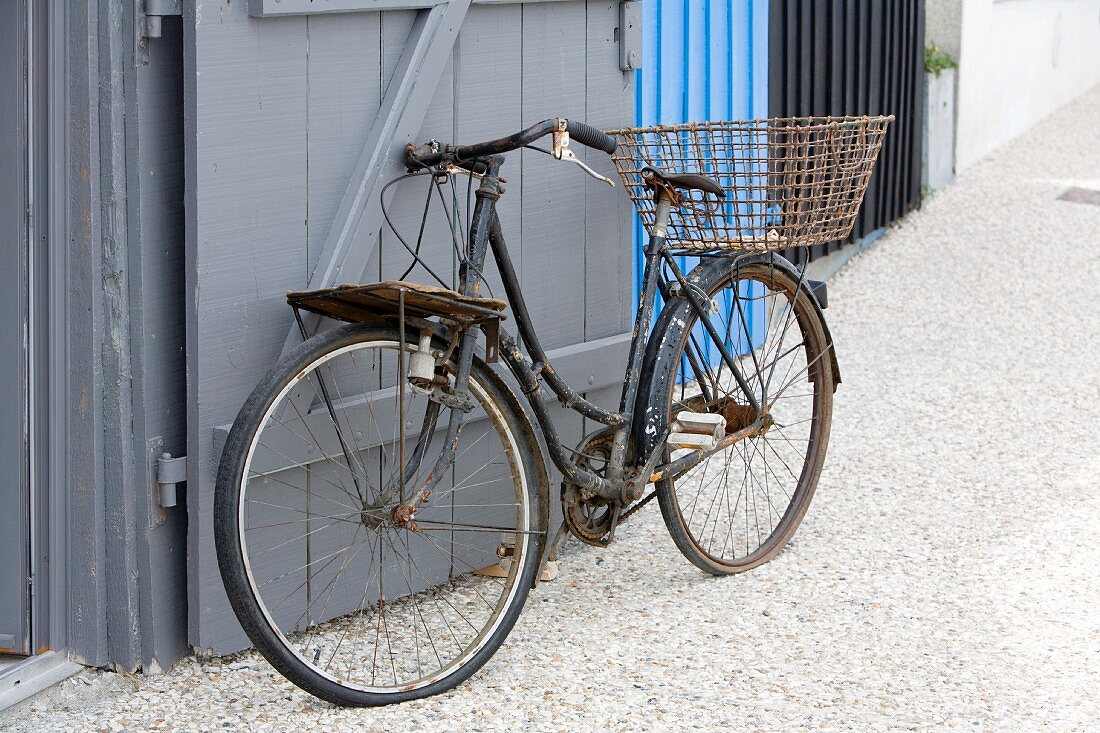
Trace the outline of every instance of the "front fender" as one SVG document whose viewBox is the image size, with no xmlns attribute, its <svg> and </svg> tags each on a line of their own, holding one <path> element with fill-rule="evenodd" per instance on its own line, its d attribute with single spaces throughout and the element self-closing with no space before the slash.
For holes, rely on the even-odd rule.
<svg viewBox="0 0 1100 733">
<path fill-rule="evenodd" d="M 673 297 L 666 302 L 657 319 L 646 347 L 638 393 L 634 407 L 632 430 L 640 458 L 636 458 L 636 462 L 642 462 L 656 449 L 658 440 L 665 428 L 666 417 L 663 410 L 654 408 L 655 402 L 651 394 L 654 381 L 661 377 L 661 371 L 673 368 L 671 351 L 679 344 L 688 323 L 694 314 L 690 302 L 684 297 Z M 687 281 L 707 292 L 717 285 L 735 261 L 728 258 L 706 258 L 686 275 Z M 803 287 L 820 319 L 829 348 L 834 378 L 832 387 L 834 391 L 841 381 L 840 372 L 833 340 L 820 303 L 812 289 L 804 282 Z M 764 264 L 781 269 L 797 279 L 799 274 L 794 265 L 779 254 L 764 254 L 738 256 L 736 262 L 741 265 Z"/>
</svg>

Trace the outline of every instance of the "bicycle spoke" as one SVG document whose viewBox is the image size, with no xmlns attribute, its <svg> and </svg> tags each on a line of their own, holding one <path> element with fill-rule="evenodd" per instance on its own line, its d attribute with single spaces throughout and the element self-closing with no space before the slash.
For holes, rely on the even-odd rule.
<svg viewBox="0 0 1100 733">
<path fill-rule="evenodd" d="M 306 494 L 311 494 L 307 490 L 280 479 L 271 474 L 263 474 L 250 471 L 249 479 L 254 478 L 261 478 L 265 480 L 272 480 L 286 487 Z M 348 509 L 352 512 L 358 512 L 359 510 L 349 505 L 344 504 L 324 495 L 314 493 L 313 497 L 323 499 L 344 508 Z"/>
</svg>

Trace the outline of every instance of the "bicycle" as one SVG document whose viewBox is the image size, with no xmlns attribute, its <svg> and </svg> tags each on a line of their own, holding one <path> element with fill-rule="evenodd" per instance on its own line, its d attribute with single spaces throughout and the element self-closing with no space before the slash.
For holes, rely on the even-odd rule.
<svg viewBox="0 0 1100 733">
<path fill-rule="evenodd" d="M 459 266 L 457 289 L 403 280 L 419 261 L 419 239 L 403 279 L 287 294 L 304 341 L 276 364 L 244 404 L 227 439 L 216 483 L 215 531 L 220 569 L 233 609 L 252 642 L 279 672 L 313 695 L 341 705 L 379 705 L 448 691 L 479 669 L 506 638 L 550 554 L 566 532 L 591 545 L 607 546 L 621 521 L 655 497 L 674 542 L 691 563 L 716 576 L 746 571 L 774 557 L 791 540 L 814 494 L 829 439 L 832 397 L 841 376 L 824 314 L 825 290 L 777 252 L 849 236 L 891 117 L 777 119 L 614 130 L 608 134 L 572 120 L 549 119 L 505 138 L 459 147 L 431 142 L 406 148 L 407 171 L 437 187 L 461 174 L 478 183 L 469 229 L 450 218 Z M 532 324 L 496 213 L 504 154 L 525 147 L 580 165 L 588 174 L 609 182 L 571 153 L 570 141 L 610 154 L 649 235 L 634 329 L 618 411 L 603 409 L 567 385 L 552 367 Z M 602 426 L 572 450 L 561 444 L 545 403 L 544 387 L 569 408 Z M 558 494 L 565 520 L 554 533 L 549 526 L 551 494 L 547 457 L 564 477 Z M 491 250 L 508 302 L 483 293 L 485 260 Z M 500 327 L 509 304 L 517 325 L 519 340 Z M 505 364 L 520 394 L 491 365 Z M 327 325 L 311 336 L 306 320 Z M 551 150 L 533 145 L 549 134 Z"/>
</svg>

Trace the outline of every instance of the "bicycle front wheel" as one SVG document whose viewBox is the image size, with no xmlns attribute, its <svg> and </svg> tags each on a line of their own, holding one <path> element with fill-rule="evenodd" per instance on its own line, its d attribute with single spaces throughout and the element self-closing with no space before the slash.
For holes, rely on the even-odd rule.
<svg viewBox="0 0 1100 733">
<path fill-rule="evenodd" d="M 658 500 L 667 526 L 676 545 L 692 563 L 711 574 L 722 575 L 746 571 L 771 559 L 788 543 L 803 518 L 813 496 L 823 464 L 830 431 L 834 382 L 832 347 L 815 303 L 789 267 L 766 256 L 752 260 L 711 266 L 697 283 L 708 302 L 706 317 L 725 344 L 764 412 L 765 430 L 712 454 L 682 476 L 657 482 Z M 672 305 L 647 395 L 670 422 L 680 410 L 724 415 L 727 436 L 751 425 L 757 416 L 721 355 L 716 341 L 695 310 L 682 301 Z M 679 448 L 669 454 L 674 459 L 690 452 Z"/>
<path fill-rule="evenodd" d="M 436 694 L 455 686 L 482 666 L 508 635 L 528 594 L 537 562 L 538 506 L 522 425 L 498 378 L 476 358 L 469 381 L 470 403 L 439 399 L 454 384 L 454 364 L 436 367 L 435 397 L 412 391 L 398 367 L 407 367 L 415 343 L 410 333 L 402 356 L 397 328 L 349 324 L 310 339 L 280 361 L 248 399 L 230 432 L 220 466 L 215 506 L 215 529 L 220 569 L 233 609 L 255 647 L 288 679 L 314 695 L 341 705 L 378 705 Z M 461 414 L 465 419 L 453 447 L 453 459 L 438 465 L 449 423 Z M 446 345 L 436 340 L 432 346 L 441 353 Z M 411 516 L 401 508 L 419 505 Z"/>
</svg>

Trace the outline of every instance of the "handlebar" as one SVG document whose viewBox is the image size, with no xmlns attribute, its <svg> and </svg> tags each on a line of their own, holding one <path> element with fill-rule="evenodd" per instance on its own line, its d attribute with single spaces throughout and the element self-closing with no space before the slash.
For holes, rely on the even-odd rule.
<svg viewBox="0 0 1100 733">
<path fill-rule="evenodd" d="M 572 139 L 588 147 L 602 151 L 610 155 L 615 152 L 617 144 L 614 138 L 585 123 L 573 120 L 567 120 L 567 131 Z"/>
<path fill-rule="evenodd" d="M 508 152 L 524 147 L 549 134 L 563 131 L 568 133 L 571 139 L 585 146 L 611 154 L 616 150 L 616 140 L 599 130 L 582 122 L 555 118 L 542 121 L 514 134 L 493 140 L 459 147 L 431 145 L 414 146 L 410 143 L 406 149 L 406 161 L 410 169 L 435 166 L 449 159 L 457 162 L 468 161 Z"/>
</svg>

